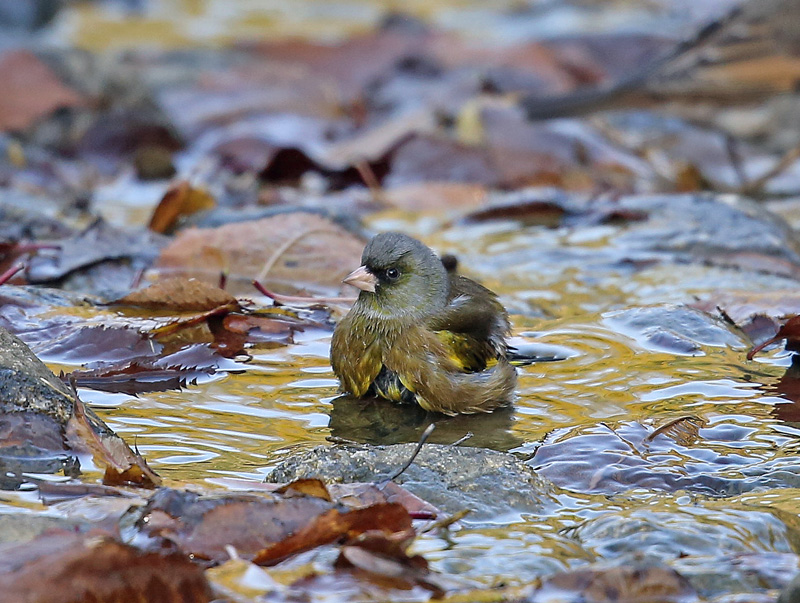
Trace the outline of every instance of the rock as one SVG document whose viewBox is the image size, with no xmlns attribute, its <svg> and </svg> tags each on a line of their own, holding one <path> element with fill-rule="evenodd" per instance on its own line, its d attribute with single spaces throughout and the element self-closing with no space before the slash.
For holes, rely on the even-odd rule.
<svg viewBox="0 0 800 603">
<path fill-rule="evenodd" d="M 66 475 L 75 476 L 79 471 L 79 460 L 67 443 L 68 425 L 75 417 L 75 398 L 69 388 L 46 367 L 20 339 L 0 326 L 0 489 L 18 488 L 25 480 L 24 473 L 53 473 L 63 470 Z M 115 450 L 118 457 L 123 458 L 126 451 L 133 456 L 125 443 L 90 409 L 84 407 L 85 421 L 76 421 L 85 427 L 86 431 L 71 435 L 70 445 L 80 444 L 82 452 L 91 450 L 95 456 L 95 462 L 103 466 L 103 455 L 98 456 L 97 442 L 101 441 L 104 451 Z"/>
<path fill-rule="evenodd" d="M 448 513 L 470 510 L 466 523 L 490 520 L 498 517 L 526 513 L 542 513 L 544 508 L 555 504 L 552 484 L 534 473 L 514 455 L 476 448 L 426 444 L 409 468 L 395 480 L 416 495 Z M 349 446 L 317 447 L 305 453 L 294 455 L 276 468 L 266 477 L 266 481 L 282 483 L 305 477 L 315 477 L 332 482 L 372 482 L 384 480 L 406 463 L 415 448 L 415 444 L 399 444 L 388 446 Z"/>
<path fill-rule="evenodd" d="M 0 411 L 3 415 L 22 412 L 47 415 L 63 426 L 73 414 L 73 397 L 67 386 L 54 375 L 30 350 L 21 340 L 4 329 L 0 328 Z"/>
</svg>

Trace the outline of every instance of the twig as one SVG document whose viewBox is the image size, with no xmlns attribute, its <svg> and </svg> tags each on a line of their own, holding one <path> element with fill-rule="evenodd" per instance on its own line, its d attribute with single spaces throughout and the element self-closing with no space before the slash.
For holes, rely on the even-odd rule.
<svg viewBox="0 0 800 603">
<path fill-rule="evenodd" d="M 0 275 L 0 285 L 4 284 L 13 278 L 16 274 L 26 268 L 27 264 L 25 262 L 21 262 L 12 266 Z"/>
<path fill-rule="evenodd" d="M 353 303 L 358 298 L 352 297 L 320 297 L 294 296 L 279 294 L 268 290 L 263 284 L 256 280 L 252 280 L 252 284 L 259 292 L 268 297 L 281 304 L 324 304 L 347 303 Z"/>
<path fill-rule="evenodd" d="M 141 284 L 144 274 L 145 268 L 140 266 L 134 274 L 133 278 L 130 285 L 130 289 L 134 290 L 139 288 Z"/>
<path fill-rule="evenodd" d="M 420 533 L 428 533 L 434 530 L 441 529 L 446 529 L 466 516 L 471 513 L 471 509 L 464 509 L 453 514 L 443 518 L 435 522 L 421 530 Z"/>
<path fill-rule="evenodd" d="M 268 259 L 255 279 L 260 281 L 264 279 L 281 256 L 298 241 L 309 234 L 316 232 L 333 232 L 329 229 L 323 228 L 313 228 L 304 230 L 291 237 L 277 248 Z"/>
<path fill-rule="evenodd" d="M 796 161 L 800 158 L 800 146 L 793 148 L 786 152 L 780 160 L 769 170 L 761 176 L 748 183 L 743 192 L 747 194 L 752 194 L 760 192 L 769 181 L 779 175 L 792 165 Z"/>
<path fill-rule="evenodd" d="M 691 37 L 682 41 L 643 67 L 618 81 L 587 89 L 580 89 L 576 92 L 567 95 L 543 97 L 528 96 L 520 101 L 520 105 L 526 113 L 529 120 L 540 120 L 579 115 L 609 107 L 621 97 L 640 88 L 655 76 L 664 73 L 665 69 L 690 52 L 708 45 L 715 40 L 733 24 L 738 21 L 743 12 L 742 7 L 737 5 L 720 17 L 702 27 Z"/>
<path fill-rule="evenodd" d="M 364 160 L 357 162 L 354 166 L 369 190 L 373 200 L 377 203 L 383 204 L 384 200 L 381 185 L 374 171 L 368 162 Z"/>
<path fill-rule="evenodd" d="M 728 158 L 737 176 L 739 187 L 744 190 L 748 185 L 748 179 L 744 169 L 742 158 L 739 149 L 737 140 L 731 134 L 725 134 L 725 147 Z"/>
<path fill-rule="evenodd" d="M 450 446 L 453 447 L 457 446 L 461 444 L 474 436 L 474 433 L 470 431 L 471 432 L 467 432 L 464 436 L 453 442 Z"/>
<path fill-rule="evenodd" d="M 406 463 L 397 471 L 388 478 L 388 482 L 395 479 L 408 469 L 422 449 L 422 447 L 429 437 L 435 428 L 435 423 L 430 423 L 426 428 L 422 434 L 414 451 Z"/>
</svg>

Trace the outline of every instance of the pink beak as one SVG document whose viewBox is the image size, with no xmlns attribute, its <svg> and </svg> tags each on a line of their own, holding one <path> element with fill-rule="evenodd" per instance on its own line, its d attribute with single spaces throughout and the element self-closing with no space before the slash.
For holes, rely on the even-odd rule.
<svg viewBox="0 0 800 603">
<path fill-rule="evenodd" d="M 374 293 L 377 282 L 377 278 L 373 274 L 369 272 L 365 266 L 360 266 L 343 279 L 343 283 L 351 285 L 363 291 Z"/>
</svg>

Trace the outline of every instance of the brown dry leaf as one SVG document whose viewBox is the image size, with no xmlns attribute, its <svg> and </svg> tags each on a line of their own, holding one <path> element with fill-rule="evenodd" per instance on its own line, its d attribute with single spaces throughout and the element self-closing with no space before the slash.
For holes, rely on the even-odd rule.
<svg viewBox="0 0 800 603">
<path fill-rule="evenodd" d="M 232 311 L 240 308 L 237 300 L 227 292 L 217 287 L 196 279 L 181 277 L 176 277 L 160 281 L 141 290 L 129 294 L 112 303 L 116 304 L 172 312 L 202 312 L 226 306 Z"/>
<path fill-rule="evenodd" d="M 350 508 L 361 508 L 371 506 L 375 504 L 389 502 L 401 504 L 413 518 L 436 518 L 441 512 L 436 507 L 418 497 L 396 483 L 391 481 L 384 484 L 378 484 L 362 482 L 346 483 L 329 483 L 326 488 L 337 503 Z M 216 478 L 207 480 L 214 484 L 226 487 L 231 489 L 267 492 L 274 492 L 284 486 L 271 483 L 255 482 L 234 478 Z"/>
<path fill-rule="evenodd" d="M 328 488 L 337 502 L 352 508 L 361 508 L 380 503 L 394 503 L 401 504 L 414 519 L 434 519 L 441 513 L 439 509 L 415 495 L 393 481 L 380 484 L 364 483 L 329 484 Z"/>
<path fill-rule="evenodd" d="M 271 565 L 299 552 L 307 550 L 345 538 L 351 539 L 367 531 L 378 530 L 390 533 L 401 533 L 413 538 L 412 519 L 403 506 L 395 503 L 383 503 L 347 512 L 331 509 L 304 526 L 301 530 L 280 541 L 259 551 L 253 559 L 254 563 L 261 565 Z"/>
<path fill-rule="evenodd" d="M 148 467 L 143 457 L 131 450 L 124 440 L 110 431 L 103 433 L 93 426 L 87 415 L 82 402 L 76 397 L 74 401 L 74 411 L 66 426 L 66 439 L 72 449 L 92 452 L 94 462 L 101 467 L 105 467 L 104 483 L 111 485 L 126 484 L 152 488 L 161 485 L 161 478 Z"/>
<path fill-rule="evenodd" d="M 644 443 L 652 442 L 657 436 L 662 435 L 666 436 L 674 440 L 678 444 L 682 446 L 689 446 L 695 442 L 699 437 L 699 430 L 706 425 L 706 420 L 700 417 L 694 416 L 683 416 L 670 421 L 656 429 L 644 438 Z"/>
<path fill-rule="evenodd" d="M 547 579 L 528 601 L 534 603 L 555 600 L 570 601 L 574 600 L 589 601 L 593 603 L 677 603 L 697 600 L 697 595 L 688 580 L 670 568 L 663 566 L 623 566 L 608 568 L 588 568 L 564 572 Z"/>
<path fill-rule="evenodd" d="M 165 193 L 152 215 L 149 224 L 150 229 L 159 233 L 166 234 L 172 231 L 181 217 L 190 215 L 200 211 L 213 208 L 216 203 L 213 197 L 205 190 L 191 186 L 187 180 L 181 180 L 171 186 Z"/>
<path fill-rule="evenodd" d="M 190 228 L 180 232 L 172 243 L 164 248 L 157 262 L 157 267 L 165 276 L 179 274 L 190 276 L 212 283 L 218 282 L 220 272 L 227 272 L 229 289 L 252 293 L 252 280 L 298 288 L 306 285 L 338 288 L 342 278 L 359 265 L 364 242 L 331 220 L 314 213 L 297 211 L 279 214 L 258 220 L 228 224 L 216 228 L 204 229 Z"/>
<path fill-rule="evenodd" d="M 114 540 L 107 534 L 95 531 L 84 535 L 64 530 L 46 533 L 25 544 L 11 543 L 0 546 L 0 589 L 2 600 L 33 603 L 72 603 L 78 601 L 113 602 L 124 601 L 157 601 L 165 603 L 201 603 L 213 600 L 212 592 L 201 568 L 182 555 L 175 554 L 143 553 L 132 547 Z"/>
<path fill-rule="evenodd" d="M 137 525 L 150 537 L 159 537 L 174 543 L 180 550 L 197 558 L 219 563 L 230 558 L 226 547 L 232 546 L 240 557 L 248 559 L 266 547 L 284 540 L 302 532 L 319 517 L 332 509 L 333 504 L 320 498 L 309 496 L 285 498 L 272 495 L 234 494 L 203 496 L 187 491 L 165 489 L 156 492 L 143 511 Z"/>
<path fill-rule="evenodd" d="M 67 107 L 78 107 L 86 105 L 86 100 L 74 90 L 64 85 L 53 71 L 30 51 L 20 50 L 5 53 L 0 60 L 0 79 L 3 83 L 3 91 L 0 95 L 0 131 L 23 130 L 34 124 L 38 120 L 48 115 L 57 109 Z"/>
<path fill-rule="evenodd" d="M 288 498 L 292 496 L 310 496 L 322 499 L 331 502 L 332 498 L 324 482 L 316 478 L 299 479 L 289 483 L 274 492 Z"/>
<path fill-rule="evenodd" d="M 777 320 L 784 320 L 793 315 L 800 314 L 800 293 L 788 290 L 761 293 L 750 291 L 729 291 L 715 292 L 712 297 L 700 300 L 689 305 L 695 308 L 713 314 L 724 313 L 726 317 L 742 329 L 757 316 L 764 316 Z"/>
<path fill-rule="evenodd" d="M 408 556 L 405 543 L 396 538 L 388 537 L 382 533 L 371 532 L 365 534 L 354 543 L 342 547 L 336 563 L 337 569 L 354 569 L 359 577 L 367 577 L 372 580 L 387 583 L 395 588 L 410 589 L 416 585 L 421 586 L 432 592 L 434 598 L 442 598 L 446 591 L 437 583 L 436 576 L 430 572 L 427 561 L 420 555 Z"/>
</svg>

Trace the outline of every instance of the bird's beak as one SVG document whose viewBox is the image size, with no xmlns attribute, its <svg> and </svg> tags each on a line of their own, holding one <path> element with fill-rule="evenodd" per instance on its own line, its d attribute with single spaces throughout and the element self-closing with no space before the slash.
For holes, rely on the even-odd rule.
<svg viewBox="0 0 800 603">
<path fill-rule="evenodd" d="M 366 267 L 362 265 L 344 278 L 342 282 L 353 286 L 364 291 L 374 293 L 377 283 L 377 279 Z"/>
</svg>

